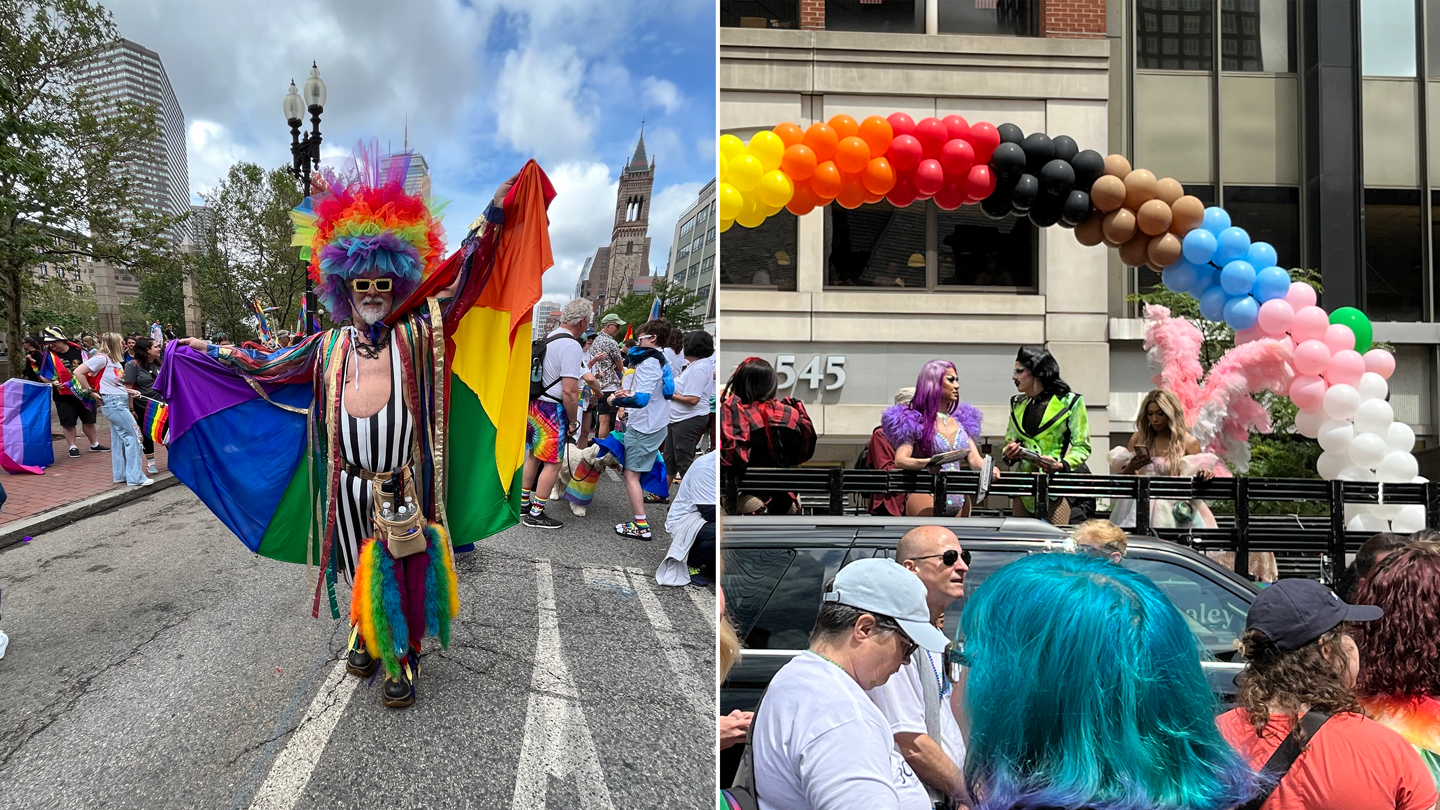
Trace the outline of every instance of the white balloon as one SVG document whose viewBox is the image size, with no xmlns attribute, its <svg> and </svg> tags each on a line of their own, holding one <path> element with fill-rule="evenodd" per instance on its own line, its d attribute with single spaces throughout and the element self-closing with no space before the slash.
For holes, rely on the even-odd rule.
<svg viewBox="0 0 1440 810">
<path fill-rule="evenodd" d="M 1316 438 L 1322 424 L 1329 419 L 1322 410 L 1309 411 L 1299 410 L 1296 415 L 1294 424 L 1296 432 L 1309 438 Z"/>
<path fill-rule="evenodd" d="M 1429 479 L 1423 476 L 1416 476 L 1411 483 L 1422 484 L 1428 483 Z"/>
<path fill-rule="evenodd" d="M 1384 520 L 1372 514 L 1366 513 L 1362 513 L 1357 515 L 1347 523 L 1347 530 L 1371 533 L 1379 533 L 1386 530 L 1386 525 Z"/>
<path fill-rule="evenodd" d="M 1383 437 L 1388 434 L 1389 427 L 1394 421 L 1393 410 L 1389 403 L 1377 399 L 1363 400 L 1359 405 L 1353 419 L 1357 433 L 1373 433 Z"/>
<path fill-rule="evenodd" d="M 1391 532 L 1404 534 L 1420 531 L 1426 527 L 1426 516 L 1425 507 L 1418 505 L 1408 505 L 1403 507 L 1400 515 L 1391 520 L 1390 527 Z"/>
<path fill-rule="evenodd" d="M 1319 475 L 1326 480 L 1335 480 L 1339 477 L 1339 473 L 1349 465 L 1348 450 L 1348 445 L 1345 452 L 1327 451 L 1322 453 L 1317 460 L 1316 464 Z"/>
<path fill-rule="evenodd" d="M 1348 452 L 1348 448 L 1356 433 L 1353 424 L 1347 420 L 1337 419 L 1327 419 L 1321 426 L 1316 437 L 1324 450 L 1344 454 Z"/>
<path fill-rule="evenodd" d="M 1358 433 L 1351 442 L 1349 448 L 1349 458 L 1355 466 L 1369 470 L 1373 469 L 1385 458 L 1386 448 L 1384 439 L 1373 433 Z"/>
<path fill-rule="evenodd" d="M 1375 372 L 1365 372 L 1357 386 L 1357 390 L 1361 397 L 1362 401 L 1369 399 L 1386 399 L 1388 392 L 1388 384 L 1385 379 Z"/>
<path fill-rule="evenodd" d="M 1415 478 L 1418 472 L 1418 461 L 1410 452 L 1390 450 L 1376 468 L 1378 480 L 1385 483 L 1409 483 Z"/>
<path fill-rule="evenodd" d="M 1387 448 L 1392 451 L 1402 451 L 1408 453 L 1414 450 L 1415 436 L 1413 429 L 1405 422 L 1392 422 L 1385 435 Z"/>
<path fill-rule="evenodd" d="M 1376 474 L 1372 470 L 1351 465 L 1341 470 L 1336 477 L 1338 480 L 1359 482 L 1377 482 Z"/>
<path fill-rule="evenodd" d="M 1323 408 L 1326 414 L 1332 418 L 1339 419 L 1349 419 L 1355 416 L 1360 404 L 1360 397 L 1358 391 L 1352 386 L 1341 384 L 1329 386 L 1324 395 L 1323 402 Z"/>
</svg>

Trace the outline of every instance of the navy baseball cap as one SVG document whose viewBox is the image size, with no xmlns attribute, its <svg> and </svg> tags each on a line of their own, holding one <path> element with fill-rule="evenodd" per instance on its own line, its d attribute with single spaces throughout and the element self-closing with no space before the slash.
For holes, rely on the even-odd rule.
<svg viewBox="0 0 1440 810">
<path fill-rule="evenodd" d="M 1347 604 L 1325 585 L 1310 579 L 1283 579 L 1262 590 L 1250 607 L 1245 628 L 1261 630 L 1281 651 L 1293 651 L 1318 638 L 1344 622 L 1365 622 L 1377 620 L 1384 615 L 1383 609 L 1376 606 Z"/>
</svg>

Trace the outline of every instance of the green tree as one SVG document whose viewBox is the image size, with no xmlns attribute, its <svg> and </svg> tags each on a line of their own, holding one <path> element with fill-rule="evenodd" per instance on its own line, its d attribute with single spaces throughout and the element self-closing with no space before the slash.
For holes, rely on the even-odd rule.
<svg viewBox="0 0 1440 810">
<path fill-rule="evenodd" d="M 78 289 L 60 278 L 48 277 L 42 279 L 27 278 L 24 318 L 24 332 L 34 335 L 47 326 L 56 326 L 69 336 L 73 337 L 83 332 L 93 334 L 98 331 L 98 311 L 94 289 L 89 285 L 79 285 Z"/>
<path fill-rule="evenodd" d="M 647 321 L 655 299 L 659 298 L 661 305 L 661 313 L 673 326 L 684 331 L 693 331 L 701 328 L 704 320 L 703 313 L 707 301 L 683 286 L 662 278 L 653 280 L 652 293 L 632 294 L 624 297 L 603 314 L 615 314 L 624 321 L 637 327 Z"/>
<path fill-rule="evenodd" d="M 5 316 L 7 344 L 18 348 L 25 319 L 27 294 L 36 290 L 30 278 L 32 268 L 47 262 L 70 263 L 76 256 L 87 256 L 127 268 L 166 249 L 162 236 L 178 219 L 148 212 L 138 203 L 138 176 L 122 169 L 126 158 L 151 148 L 159 132 L 156 108 L 126 103 L 111 105 L 72 80 L 78 68 L 119 38 L 109 11 L 87 0 L 4 0 L 0 2 L 0 308 Z M 20 374 L 24 353 L 10 351 L 11 373 Z"/>
<path fill-rule="evenodd" d="M 140 309 L 148 323 L 172 324 L 182 331 L 184 327 L 184 297 L 183 290 L 186 261 L 184 257 L 167 257 L 157 265 L 141 275 L 139 283 L 140 292 L 139 299 Z"/>
</svg>

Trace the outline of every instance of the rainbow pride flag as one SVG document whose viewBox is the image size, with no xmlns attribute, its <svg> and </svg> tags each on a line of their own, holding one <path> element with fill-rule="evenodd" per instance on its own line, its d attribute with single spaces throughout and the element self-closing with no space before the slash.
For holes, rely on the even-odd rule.
<svg viewBox="0 0 1440 810">
<path fill-rule="evenodd" d="M 44 474 L 43 468 L 54 464 L 51 430 L 51 385 L 18 379 L 5 380 L 0 398 L 0 468 L 12 473 Z"/>
<path fill-rule="evenodd" d="M 142 428 L 145 434 L 155 443 L 164 444 L 165 431 L 168 424 L 169 412 L 169 405 L 152 400 L 148 403 Z"/>
</svg>

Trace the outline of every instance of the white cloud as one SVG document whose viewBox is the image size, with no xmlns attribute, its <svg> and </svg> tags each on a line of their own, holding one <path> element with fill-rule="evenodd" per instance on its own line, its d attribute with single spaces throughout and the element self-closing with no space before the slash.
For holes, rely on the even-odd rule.
<svg viewBox="0 0 1440 810">
<path fill-rule="evenodd" d="M 586 99 L 583 87 L 586 65 L 571 46 L 551 44 L 547 46 L 532 44 L 519 51 L 509 51 L 504 57 L 504 71 L 507 78 L 496 90 L 497 133 L 515 151 L 534 155 L 541 160 L 555 161 L 588 157 L 591 153 L 596 113 L 593 103 Z"/>
<path fill-rule="evenodd" d="M 699 183 L 683 183 L 667 186 L 655 195 L 652 201 L 649 221 L 650 225 L 651 249 L 650 260 L 655 272 L 663 272 L 666 267 L 674 240 L 675 228 L 681 214 L 694 202 L 703 184 Z"/>
<path fill-rule="evenodd" d="M 598 248 L 609 243 L 613 227 L 618 181 L 613 178 L 610 169 L 602 163 L 586 161 L 559 164 L 548 172 L 557 193 L 550 210 L 550 236 L 556 264 L 545 276 L 544 288 L 547 294 L 556 293 L 571 295 L 586 257 L 592 256 Z"/>
<path fill-rule="evenodd" d="M 651 76 L 645 78 L 642 83 L 644 99 L 651 104 L 662 108 L 669 114 L 679 108 L 682 102 L 682 96 L 676 85 L 668 80 Z"/>
<path fill-rule="evenodd" d="M 235 142 L 227 128 L 220 123 L 196 119 L 189 123 L 186 139 L 189 181 L 192 194 L 192 202 L 198 204 L 203 201 L 199 196 L 215 188 L 235 162 L 254 159 L 244 145 Z"/>
</svg>

